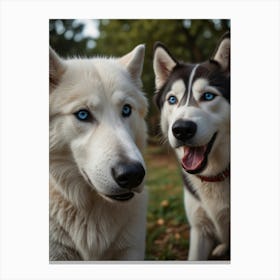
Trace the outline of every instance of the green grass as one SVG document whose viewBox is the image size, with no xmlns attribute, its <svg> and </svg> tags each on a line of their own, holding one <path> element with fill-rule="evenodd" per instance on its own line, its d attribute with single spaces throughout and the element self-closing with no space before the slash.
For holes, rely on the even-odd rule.
<svg viewBox="0 0 280 280">
<path fill-rule="evenodd" d="M 186 260 L 188 247 L 189 229 L 186 218 L 183 203 L 183 190 L 180 171 L 175 157 L 171 151 L 168 154 L 164 147 L 159 145 L 154 146 L 150 145 L 147 149 L 145 155 L 145 159 L 148 169 L 147 179 L 146 183 L 149 193 L 149 200 L 147 222 L 146 255 L 145 260 Z"/>
</svg>

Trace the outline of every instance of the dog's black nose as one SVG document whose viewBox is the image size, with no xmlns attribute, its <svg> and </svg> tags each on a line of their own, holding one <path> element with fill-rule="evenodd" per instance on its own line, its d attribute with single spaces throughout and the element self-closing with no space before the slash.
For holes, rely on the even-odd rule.
<svg viewBox="0 0 280 280">
<path fill-rule="evenodd" d="M 195 135 L 197 128 L 197 124 L 192 121 L 178 120 L 173 124 L 172 129 L 173 134 L 178 140 L 185 141 L 190 139 Z"/>
<path fill-rule="evenodd" d="M 141 184 L 145 175 L 145 170 L 143 166 L 140 162 L 121 162 L 123 163 L 119 163 L 114 167 L 112 169 L 112 174 L 114 179 L 121 188 L 125 188 L 130 189 L 137 187 Z"/>
</svg>

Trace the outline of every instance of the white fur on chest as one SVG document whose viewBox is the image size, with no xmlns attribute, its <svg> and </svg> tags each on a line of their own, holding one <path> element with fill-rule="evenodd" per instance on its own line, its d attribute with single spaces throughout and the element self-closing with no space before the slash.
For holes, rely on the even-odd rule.
<svg viewBox="0 0 280 280">
<path fill-rule="evenodd" d="M 200 201 L 196 199 L 185 188 L 185 206 L 189 220 L 191 224 L 195 224 L 197 217 L 197 211 L 201 208 L 205 211 L 208 217 L 214 225 L 216 230 L 215 235 L 221 238 L 220 234 L 223 230 L 220 229 L 221 223 L 219 220 L 221 216 L 227 216 L 225 221 L 229 220 L 230 210 L 230 187 L 229 178 L 221 182 L 201 182 L 200 179 L 193 175 L 188 175 L 188 178 L 194 189 L 197 193 L 200 199 Z"/>
<path fill-rule="evenodd" d="M 102 197 L 96 196 L 91 209 L 77 209 L 73 204 L 66 200 L 55 190 L 51 189 L 50 212 L 50 218 L 61 226 L 61 232 L 57 231 L 55 238 L 59 239 L 59 235 L 62 235 L 62 231 L 64 232 L 63 239 L 66 244 L 72 244 L 74 250 L 77 250 L 84 260 L 111 260 L 119 258 L 118 254 L 123 251 L 135 246 L 135 244 L 143 244 L 142 236 L 145 236 L 145 221 L 147 196 L 145 191 L 140 194 L 136 194 L 134 199 L 130 201 L 118 204 L 105 201 Z M 65 236 L 65 231 L 68 234 Z M 143 232 L 143 234 L 138 234 Z"/>
</svg>

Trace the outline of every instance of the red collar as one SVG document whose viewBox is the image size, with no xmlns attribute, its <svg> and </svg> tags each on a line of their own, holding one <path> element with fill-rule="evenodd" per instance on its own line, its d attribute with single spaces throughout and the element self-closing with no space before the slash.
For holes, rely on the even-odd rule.
<svg viewBox="0 0 280 280">
<path fill-rule="evenodd" d="M 206 182 L 221 182 L 225 180 L 226 178 L 230 176 L 230 167 L 229 167 L 222 172 L 215 176 L 209 176 L 197 175 L 197 176 L 201 181 L 201 182 L 205 181 Z"/>
</svg>

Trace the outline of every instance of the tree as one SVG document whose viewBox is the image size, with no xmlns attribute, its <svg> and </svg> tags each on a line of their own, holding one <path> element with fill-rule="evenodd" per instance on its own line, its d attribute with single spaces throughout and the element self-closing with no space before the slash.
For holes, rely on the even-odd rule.
<svg viewBox="0 0 280 280">
<path fill-rule="evenodd" d="M 165 44 L 174 56 L 179 60 L 183 60 L 187 62 L 199 62 L 208 59 L 209 55 L 215 48 L 217 41 L 222 34 L 230 28 L 230 21 L 221 19 L 213 20 L 189 20 L 185 19 L 179 20 L 100 20 L 99 25 L 100 37 L 95 40 L 96 46 L 92 49 L 87 48 L 87 42 L 93 38 L 83 38 L 79 41 L 76 40 L 84 27 L 83 23 L 74 25 L 75 20 L 50 20 L 50 41 L 52 46 L 61 54 L 65 56 L 72 55 L 94 55 L 121 56 L 132 50 L 136 45 L 145 43 L 146 47 L 145 59 L 142 78 L 145 91 L 150 102 L 150 106 L 148 120 L 150 135 L 156 135 L 158 132 L 158 112 L 152 101 L 152 97 L 154 93 L 154 76 L 152 63 L 153 57 L 153 46 L 156 41 L 160 41 Z M 61 29 L 61 34 L 57 34 L 59 29 Z M 58 27 L 62 24 L 63 28 Z"/>
<path fill-rule="evenodd" d="M 82 56 L 89 55 L 91 51 L 87 47 L 87 43 L 90 38 L 88 37 L 84 37 L 83 34 L 84 24 L 74 20 L 62 20 L 59 19 L 55 20 L 50 20 L 49 24 L 50 40 L 50 46 L 52 46 L 58 54 L 64 57 L 68 57 L 80 55 Z"/>
</svg>

